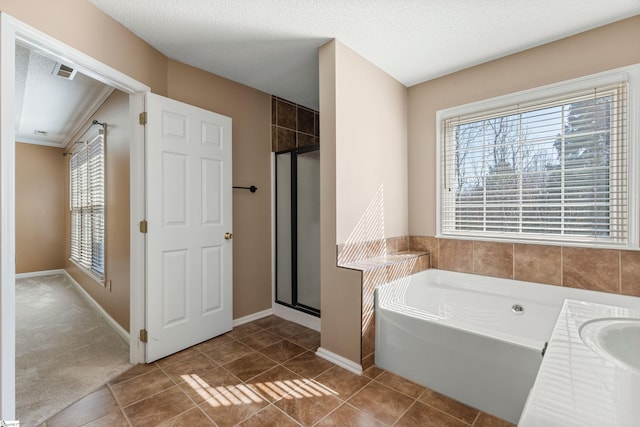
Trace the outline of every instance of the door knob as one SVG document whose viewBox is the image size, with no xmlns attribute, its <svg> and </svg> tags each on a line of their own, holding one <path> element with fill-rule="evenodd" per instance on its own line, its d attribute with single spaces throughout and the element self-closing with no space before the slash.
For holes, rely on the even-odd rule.
<svg viewBox="0 0 640 427">
<path fill-rule="evenodd" d="M 233 235 L 232 233 L 228 232 L 226 232 L 224 236 L 226 240 L 231 240 Z"/>
</svg>

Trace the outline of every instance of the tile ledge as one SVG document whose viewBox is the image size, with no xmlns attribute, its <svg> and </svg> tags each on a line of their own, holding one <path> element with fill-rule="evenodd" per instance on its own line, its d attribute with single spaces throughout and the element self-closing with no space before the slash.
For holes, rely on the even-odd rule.
<svg viewBox="0 0 640 427">
<path fill-rule="evenodd" d="M 430 255 L 430 252 L 418 251 L 402 251 L 400 252 L 392 253 L 382 257 L 372 258 L 356 262 L 344 264 L 338 264 L 338 267 L 361 271 L 367 271 L 385 267 L 409 260 L 418 258 L 426 255 Z"/>
</svg>

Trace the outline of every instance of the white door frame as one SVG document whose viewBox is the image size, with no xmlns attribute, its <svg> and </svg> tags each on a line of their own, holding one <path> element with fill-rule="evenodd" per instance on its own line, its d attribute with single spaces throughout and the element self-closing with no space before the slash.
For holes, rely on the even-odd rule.
<svg viewBox="0 0 640 427">
<path fill-rule="evenodd" d="M 131 143 L 130 148 L 130 349 L 130 359 L 132 363 L 144 362 L 144 345 L 139 342 L 138 330 L 144 329 L 145 239 L 138 229 L 138 223 L 145 217 L 144 138 L 144 128 L 138 124 L 138 114 L 144 110 L 145 95 L 150 91 L 149 87 L 40 31 L 0 11 L 0 349 L 0 419 L 15 420 L 15 222 L 15 57 L 15 44 L 17 40 L 33 49 L 64 59 L 65 63 L 75 67 L 84 74 L 129 94 Z"/>
</svg>

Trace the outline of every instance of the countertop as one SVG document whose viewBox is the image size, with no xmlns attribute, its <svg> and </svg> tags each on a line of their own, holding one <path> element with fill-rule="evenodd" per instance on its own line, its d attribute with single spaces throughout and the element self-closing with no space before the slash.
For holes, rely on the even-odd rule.
<svg viewBox="0 0 640 427">
<path fill-rule="evenodd" d="M 560 313 L 552 333 L 546 353 L 521 417 L 518 427 L 579 427 L 591 426 L 598 427 L 640 427 L 640 374 L 611 360 L 605 359 L 590 349 L 580 338 L 579 329 L 584 322 L 600 318 L 640 318 L 640 305 L 638 310 L 607 305 L 571 300 L 566 300 Z"/>
</svg>

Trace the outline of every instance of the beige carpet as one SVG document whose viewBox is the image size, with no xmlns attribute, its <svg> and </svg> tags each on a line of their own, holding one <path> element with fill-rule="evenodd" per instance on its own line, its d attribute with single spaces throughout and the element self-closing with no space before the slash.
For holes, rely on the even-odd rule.
<svg viewBox="0 0 640 427">
<path fill-rule="evenodd" d="M 16 408 L 21 427 L 36 426 L 129 368 L 129 350 L 128 345 L 74 287 L 63 274 L 19 279 L 16 283 Z"/>
</svg>

